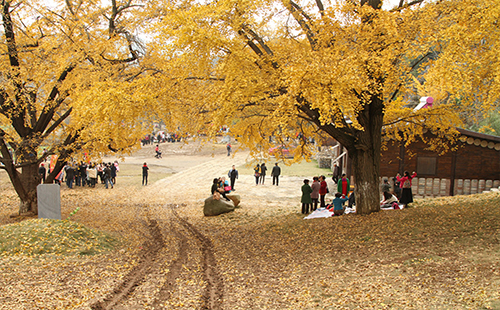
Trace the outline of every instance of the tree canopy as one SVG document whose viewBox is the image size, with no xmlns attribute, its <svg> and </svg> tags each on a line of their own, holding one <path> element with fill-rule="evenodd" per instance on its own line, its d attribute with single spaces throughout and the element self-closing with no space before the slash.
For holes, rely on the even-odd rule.
<svg viewBox="0 0 500 310">
<path fill-rule="evenodd" d="M 139 26 L 138 6 L 129 1 L 121 4 L 114 1 L 96 3 L 92 2 L 53 1 L 49 4 L 45 1 L 2 1 L 0 7 L 2 11 L 2 34 L 0 66 L 0 144 L 2 168 L 6 170 L 22 202 L 21 211 L 36 211 L 36 185 L 40 183 L 37 166 L 49 155 L 58 155 L 57 165 L 49 176 L 50 182 L 77 150 L 94 153 L 103 152 L 134 146 L 143 130 L 139 121 L 148 119 L 144 103 L 149 101 L 148 95 L 134 80 L 144 69 L 139 60 L 144 52 L 140 42 L 132 35 Z"/>
<path fill-rule="evenodd" d="M 198 116 L 195 126 L 214 129 L 223 124 L 231 124 L 231 131 L 245 144 L 257 152 L 266 150 L 269 146 L 269 135 L 275 136 L 279 143 L 285 143 L 286 137 L 300 131 L 309 137 L 317 137 L 322 134 L 333 137 L 347 148 L 353 167 L 359 214 L 378 211 L 378 171 L 382 141 L 382 135 L 409 143 L 429 129 L 436 137 L 428 143 L 430 148 L 443 151 L 449 148 L 447 141 L 454 139 L 455 127 L 461 124 L 460 112 L 465 107 L 452 99 L 468 91 L 457 82 L 454 89 L 441 82 L 447 75 L 446 69 L 462 72 L 451 56 L 458 51 L 447 33 L 455 23 L 467 23 L 459 1 L 402 1 L 390 10 L 381 10 L 381 1 L 312 1 L 308 2 L 282 1 L 224 1 L 210 2 L 165 0 L 158 3 L 158 18 L 149 24 L 148 30 L 156 36 L 154 48 L 160 56 L 169 55 L 163 71 L 178 73 L 175 90 L 192 118 Z M 431 109 L 414 110 L 414 106 L 408 105 L 408 95 L 435 96 L 437 100 Z M 296 151 L 296 159 L 311 154 L 311 146 L 303 142 Z M 480 2 L 469 1 L 463 5 L 476 6 L 479 11 L 485 9 Z M 471 42 L 477 42 L 479 36 L 470 38 Z M 441 57 L 452 59 L 445 63 Z M 473 70 L 464 74 L 475 75 Z"/>
<path fill-rule="evenodd" d="M 498 104 L 498 60 L 495 53 L 498 42 L 498 7 L 493 0 L 400 1 L 392 8 L 382 9 L 382 0 L 336 1 L 243 1 L 225 0 L 213 2 L 189 0 L 74 2 L 67 0 L 49 6 L 43 1 L 13 3 L 2 1 L 4 39 L 1 64 L 1 160 L 22 200 L 33 202 L 32 196 L 23 194 L 21 176 L 29 176 L 30 184 L 37 184 L 39 180 L 34 169 L 43 158 L 38 151 L 46 145 L 50 154 L 59 154 L 60 161 L 51 179 L 76 150 L 86 149 L 92 153 L 130 148 L 145 131 L 141 123 L 156 115 L 169 125 L 190 133 L 206 132 L 210 138 L 221 126 L 228 125 L 234 135 L 256 155 L 276 144 L 284 144 L 299 131 L 305 138 L 333 137 L 347 149 L 352 164 L 358 212 L 363 214 L 378 211 L 378 175 L 381 149 L 385 137 L 410 143 L 430 130 L 435 138 L 426 141 L 433 150 L 447 151 L 464 117 L 471 109 L 489 114 Z M 432 108 L 415 110 L 409 97 L 431 96 L 436 99 Z M 312 146 L 303 139 L 295 150 L 295 160 L 312 155 Z M 13 148 L 17 161 L 8 153 Z"/>
</svg>

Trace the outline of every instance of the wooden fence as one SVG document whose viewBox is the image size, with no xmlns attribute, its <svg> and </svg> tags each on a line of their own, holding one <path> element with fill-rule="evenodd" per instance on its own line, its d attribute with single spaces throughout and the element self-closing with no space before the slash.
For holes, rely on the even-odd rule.
<svg viewBox="0 0 500 310">
<path fill-rule="evenodd" d="M 415 177 L 412 182 L 412 191 L 414 195 L 414 198 L 421 198 L 438 197 L 449 196 L 451 183 L 450 179 L 430 178 L 419 178 Z M 500 187 L 500 180 L 488 180 L 466 179 L 454 179 L 454 186 L 453 195 L 466 195 L 479 193 Z M 389 178 L 391 185 L 394 186 L 392 178 Z"/>
</svg>

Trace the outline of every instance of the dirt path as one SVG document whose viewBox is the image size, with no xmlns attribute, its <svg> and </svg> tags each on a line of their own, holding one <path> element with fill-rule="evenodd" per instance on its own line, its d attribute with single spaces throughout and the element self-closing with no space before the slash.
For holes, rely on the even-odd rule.
<svg viewBox="0 0 500 310">
<path fill-rule="evenodd" d="M 139 164 L 147 159 L 156 166 L 169 168 L 175 173 L 171 176 L 144 187 L 139 192 L 139 197 L 149 197 L 149 205 L 137 201 L 137 212 L 148 239 L 144 244 L 137 264 L 107 296 L 91 305 L 91 309 L 128 309 L 141 308 L 146 303 L 154 309 L 168 309 L 172 307 L 179 307 L 180 296 L 186 288 L 190 288 L 191 279 L 196 279 L 196 285 L 191 285 L 191 292 L 197 301 L 191 306 L 196 309 L 227 309 L 224 305 L 224 284 L 217 262 L 220 258 L 210 237 L 203 231 L 207 227 L 197 227 L 203 220 L 203 200 L 210 196 L 210 188 L 214 177 L 226 176 L 232 165 L 242 167 L 251 160 L 246 152 L 240 152 L 228 157 L 225 153 L 209 156 L 201 151 L 187 156 L 179 151 L 180 145 L 176 148 L 171 145 L 164 147 L 163 158 L 155 161 L 150 159 L 150 150 L 146 148 L 133 157 L 124 158 L 126 163 Z M 300 192 L 296 185 L 301 183 L 301 178 L 282 176 L 278 187 L 273 185 L 269 174 L 264 185 L 256 185 L 253 175 L 240 174 L 235 187 L 242 200 L 240 212 L 246 214 L 253 212 L 248 206 L 259 204 L 265 204 L 272 208 L 284 203 L 295 203 L 300 200 Z"/>
</svg>

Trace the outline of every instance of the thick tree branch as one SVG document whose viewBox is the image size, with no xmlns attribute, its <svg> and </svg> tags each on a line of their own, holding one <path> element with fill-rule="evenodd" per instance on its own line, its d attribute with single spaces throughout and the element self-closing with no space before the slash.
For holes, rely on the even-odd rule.
<svg viewBox="0 0 500 310">
<path fill-rule="evenodd" d="M 10 12 L 10 1 L 2 0 L 2 17 L 3 21 L 4 33 L 6 40 L 9 58 L 10 64 L 13 67 L 19 67 L 19 61 L 17 48 L 15 35 L 13 27 L 13 24 Z"/>
<path fill-rule="evenodd" d="M 311 19 L 299 5 L 294 2 L 290 0 L 287 4 L 288 4 L 287 8 L 297 22 L 305 33 L 311 46 L 312 50 L 317 50 L 317 44 L 316 35 L 311 28 Z"/>
<path fill-rule="evenodd" d="M 413 70 L 427 58 L 431 55 L 432 55 L 433 52 L 428 52 L 420 58 L 418 59 L 411 65 L 409 70 L 407 71 L 410 72 Z M 396 88 L 394 92 L 390 98 L 389 101 L 393 101 L 396 97 L 402 85 L 402 81 Z"/>
<path fill-rule="evenodd" d="M 56 82 L 49 95 L 39 118 L 33 130 L 37 132 L 42 132 L 49 124 L 58 108 L 59 108 L 68 94 L 67 92 L 61 96 L 59 86 L 75 68 L 77 64 L 71 64 L 65 69 L 63 71 Z M 58 100 L 55 99 L 59 96 Z"/>
<path fill-rule="evenodd" d="M 324 6 L 322 2 L 320 1 L 322 0 L 316 0 L 316 4 L 320 13 L 323 18 L 325 13 L 324 10 Z"/>
<path fill-rule="evenodd" d="M 410 7 L 414 5 L 419 4 L 425 1 L 426 0 L 415 0 L 408 3 L 404 4 L 404 0 L 400 0 L 400 2 L 398 6 L 393 9 L 390 10 L 390 12 L 397 12 Z"/>
</svg>

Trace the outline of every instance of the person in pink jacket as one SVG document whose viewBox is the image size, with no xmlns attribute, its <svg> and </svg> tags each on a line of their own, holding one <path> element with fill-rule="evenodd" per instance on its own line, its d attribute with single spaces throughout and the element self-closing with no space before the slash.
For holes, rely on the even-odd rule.
<svg viewBox="0 0 500 310">
<path fill-rule="evenodd" d="M 413 172 L 411 176 L 408 171 L 405 171 L 403 177 L 400 177 L 399 172 L 396 177 L 398 181 L 402 190 L 401 194 L 400 203 L 404 205 L 405 209 L 409 203 L 413 202 L 412 188 L 411 187 L 412 183 L 412 179 L 417 176 L 416 172 Z"/>
<path fill-rule="evenodd" d="M 319 191 L 321 186 L 318 177 L 313 177 L 313 182 L 311 186 L 312 190 L 311 196 L 312 202 L 312 211 L 316 210 L 318 205 L 319 195 Z"/>
</svg>

